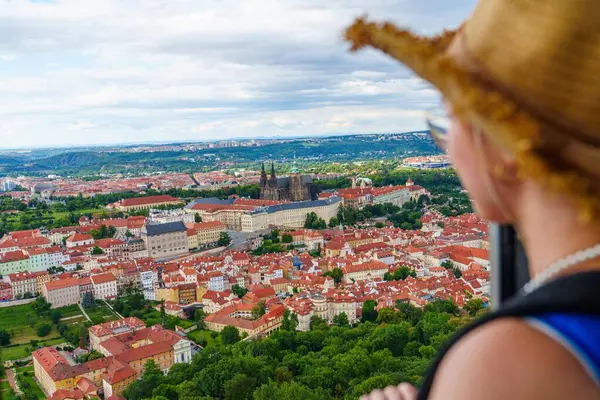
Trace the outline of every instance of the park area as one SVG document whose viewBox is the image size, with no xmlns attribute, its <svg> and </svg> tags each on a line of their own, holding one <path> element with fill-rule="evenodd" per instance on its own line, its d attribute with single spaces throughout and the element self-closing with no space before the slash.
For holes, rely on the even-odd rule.
<svg viewBox="0 0 600 400">
<path fill-rule="evenodd" d="M 197 330 L 192 331 L 187 334 L 188 339 L 192 340 L 192 341 L 201 346 L 204 347 L 222 344 L 222 340 L 221 336 L 216 332 L 205 330 L 195 329 Z"/>
<path fill-rule="evenodd" d="M 85 311 L 88 315 L 93 324 L 97 324 L 105 322 L 119 319 L 120 317 L 113 311 L 102 301 L 96 299 L 94 307 L 85 308 Z"/>
<path fill-rule="evenodd" d="M 14 375 L 15 381 L 18 382 L 19 387 L 27 399 L 45 399 L 47 398 L 35 379 L 33 365 L 29 365 L 25 366 L 17 367 L 10 370 Z M 17 400 L 24 397 L 18 397 L 10 385 L 9 381 L 6 377 L 6 372 L 0 378 L 0 398 L 8 400 Z"/>
<path fill-rule="evenodd" d="M 125 317 L 136 317 L 142 320 L 147 326 L 162 325 L 162 317 L 160 311 L 155 308 L 155 307 L 159 308 L 160 302 L 145 300 L 142 295 L 138 294 L 127 296 L 125 296 L 111 302 L 112 307 L 118 312 Z M 169 315 L 165 316 L 166 328 L 175 330 L 175 325 L 185 329 L 187 329 L 195 325 L 195 322 L 185 319 Z"/>
<path fill-rule="evenodd" d="M 49 346 L 61 344 L 66 342 L 65 338 L 60 334 L 56 324 L 52 319 L 52 314 L 60 313 L 56 317 L 60 323 L 69 326 L 73 326 L 87 321 L 78 306 L 74 305 L 47 311 L 42 314 L 38 314 L 33 303 L 29 304 L 0 308 L 0 335 L 8 335 L 9 343 L 3 342 L 0 348 L 0 360 L 4 361 L 21 359 L 30 356 L 33 350 L 41 346 Z"/>
</svg>

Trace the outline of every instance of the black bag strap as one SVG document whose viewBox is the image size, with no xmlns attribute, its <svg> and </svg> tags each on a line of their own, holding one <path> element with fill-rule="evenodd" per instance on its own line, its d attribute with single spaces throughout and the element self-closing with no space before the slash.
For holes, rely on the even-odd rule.
<svg viewBox="0 0 600 400">
<path fill-rule="evenodd" d="M 600 316 L 600 271 L 584 272 L 560 278 L 550 282 L 526 296 L 518 295 L 511 299 L 500 309 L 481 318 L 465 328 L 445 345 L 427 373 L 419 391 L 418 400 L 426 400 L 429 396 L 435 375 L 443 358 L 454 344 L 470 332 L 485 324 L 497 319 L 507 317 L 522 317 L 548 313 L 592 314 Z"/>
</svg>

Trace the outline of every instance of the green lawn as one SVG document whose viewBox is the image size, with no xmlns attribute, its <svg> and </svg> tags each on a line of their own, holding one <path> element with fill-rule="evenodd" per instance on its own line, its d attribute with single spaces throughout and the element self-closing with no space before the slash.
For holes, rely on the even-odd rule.
<svg viewBox="0 0 600 400">
<path fill-rule="evenodd" d="M 51 333 L 45 337 L 39 337 L 36 332 L 38 324 L 45 322 L 52 324 L 49 317 L 39 317 L 35 312 L 30 304 L 14 306 L 0 308 L 0 328 L 8 331 L 11 335 L 11 344 L 29 343 L 30 340 L 43 340 L 58 335 L 57 329 L 53 325 Z"/>
<path fill-rule="evenodd" d="M 75 318 L 71 318 L 67 320 L 63 320 L 62 323 L 69 325 L 84 323 L 88 321 L 86 317 L 83 314 Z"/>
<path fill-rule="evenodd" d="M 62 318 L 65 318 L 74 316 L 78 315 L 82 315 L 81 311 L 78 305 L 76 304 L 56 309 L 62 313 Z"/>
<path fill-rule="evenodd" d="M 32 392 L 36 395 L 38 399 L 45 399 L 46 397 L 35 380 L 34 379 L 34 368 L 32 365 L 24 367 L 15 368 L 17 375 L 21 375 L 25 372 L 28 372 L 27 376 L 24 376 L 25 381 L 28 382 L 31 387 Z"/>
<path fill-rule="evenodd" d="M 26 378 L 25 376 L 25 381 L 29 383 L 31 386 L 31 391 L 36 395 L 38 399 L 42 400 L 47 398 L 44 393 L 41 389 L 38 384 L 34 379 L 33 374 L 29 374 Z"/>
<path fill-rule="evenodd" d="M 11 388 L 7 380 L 0 382 L 0 399 L 5 400 L 17 400 L 17 398 Z"/>
<path fill-rule="evenodd" d="M 24 358 L 32 354 L 29 347 L 29 343 L 11 347 L 4 347 L 0 348 L 0 360 L 4 361 L 9 360 L 15 360 Z M 55 337 L 50 339 L 37 341 L 39 346 L 50 346 L 60 344 L 65 342 L 64 338 L 60 337 Z"/>
<path fill-rule="evenodd" d="M 16 374 L 21 374 L 24 372 L 33 372 L 34 370 L 34 366 L 32 365 L 28 366 L 27 366 L 15 368 L 15 371 L 18 373 Z"/>
<path fill-rule="evenodd" d="M 95 307 L 84 309 L 92 321 L 96 318 L 102 318 L 106 321 L 111 321 L 120 318 L 103 303 L 97 302 Z"/>
<path fill-rule="evenodd" d="M 217 345 L 218 344 L 222 344 L 221 338 L 220 334 L 215 340 L 211 335 L 212 331 L 206 330 L 197 330 L 192 331 L 187 334 L 188 338 L 196 343 L 201 339 L 206 340 L 207 346 Z"/>
</svg>

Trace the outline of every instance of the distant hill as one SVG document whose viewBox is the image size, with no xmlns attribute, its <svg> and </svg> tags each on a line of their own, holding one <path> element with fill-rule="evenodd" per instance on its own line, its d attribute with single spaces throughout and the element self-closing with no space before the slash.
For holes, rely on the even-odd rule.
<svg viewBox="0 0 600 400">
<path fill-rule="evenodd" d="M 439 153 L 431 138 L 424 135 L 405 134 L 393 137 L 378 135 L 359 135 L 305 139 L 248 147 L 230 147 L 203 149 L 195 151 L 151 151 L 127 152 L 118 148 L 112 150 L 87 148 L 68 150 L 57 154 L 56 150 L 45 154 L 41 150 L 22 155 L 0 155 L 0 171 L 4 173 L 42 175 L 49 174 L 72 175 L 91 175 L 103 172 L 107 173 L 124 172 L 136 173 L 160 171 L 181 172 L 193 172 L 206 168 L 217 168 L 221 162 L 232 162 L 237 164 L 252 163 L 262 160 L 277 160 L 285 162 L 295 158 L 299 164 L 304 162 L 335 161 L 345 162 L 357 160 L 369 160 Z"/>
</svg>

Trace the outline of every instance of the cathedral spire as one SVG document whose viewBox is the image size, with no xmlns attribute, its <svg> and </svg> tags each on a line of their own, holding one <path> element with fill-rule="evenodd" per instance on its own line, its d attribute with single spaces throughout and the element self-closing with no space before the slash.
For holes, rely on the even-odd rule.
<svg viewBox="0 0 600 400">
<path fill-rule="evenodd" d="M 263 161 L 262 166 L 260 181 L 260 185 L 261 187 L 265 187 L 267 183 L 267 174 L 265 168 L 265 164 Z"/>
<path fill-rule="evenodd" d="M 270 177 L 269 182 L 272 186 L 276 186 L 277 184 L 277 179 L 275 171 L 274 162 L 272 162 L 271 169 L 271 173 Z"/>
</svg>

